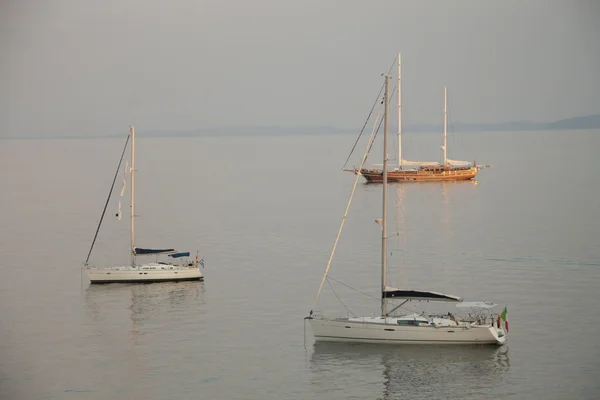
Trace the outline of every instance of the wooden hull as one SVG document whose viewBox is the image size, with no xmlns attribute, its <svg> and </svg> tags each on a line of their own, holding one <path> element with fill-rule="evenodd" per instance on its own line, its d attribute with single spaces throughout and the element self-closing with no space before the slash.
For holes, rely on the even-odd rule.
<svg viewBox="0 0 600 400">
<path fill-rule="evenodd" d="M 415 170 L 398 170 L 388 171 L 388 182 L 422 182 L 445 181 L 472 180 L 477 176 L 478 169 L 474 167 L 475 168 L 461 169 L 449 169 L 441 171 Z M 381 183 L 383 180 L 383 174 L 381 170 L 369 169 L 364 169 L 360 171 L 368 183 Z"/>
</svg>

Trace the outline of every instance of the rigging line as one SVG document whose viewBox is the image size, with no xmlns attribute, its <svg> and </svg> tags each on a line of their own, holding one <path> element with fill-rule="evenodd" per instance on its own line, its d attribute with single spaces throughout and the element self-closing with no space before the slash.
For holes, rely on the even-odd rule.
<svg viewBox="0 0 600 400">
<path fill-rule="evenodd" d="M 401 306 L 395 306 L 397 307 L 393 309 L 393 311 L 400 310 L 402 310 L 408 313 L 415 312 L 415 310 L 409 308 L 403 307 L 403 304 L 399 305 Z M 424 314 L 426 312 L 424 311 L 420 314 Z"/>
<path fill-rule="evenodd" d="M 449 112 L 447 106 L 447 116 L 449 113 L 448 122 L 448 130 L 452 139 L 453 148 L 457 148 L 456 135 L 456 120 L 455 122 L 452 116 L 452 113 Z"/>
<path fill-rule="evenodd" d="M 383 90 L 385 86 L 385 84 L 383 84 L 381 89 L 380 90 L 379 94 L 378 94 L 366 120 L 365 121 L 363 126 L 351 150 L 342 168 L 343 169 L 345 168 L 356 147 L 371 116 L 374 109 L 377 104 Z"/>
<path fill-rule="evenodd" d="M 381 125 L 383 120 L 380 120 L 378 125 L 377 126 L 377 130 L 376 128 L 374 139 L 376 138 L 379 131 L 381 127 Z M 374 142 L 374 140 L 373 140 L 370 145 L 367 151 L 367 154 L 370 154 L 371 149 Z M 383 101 L 380 103 L 383 104 Z"/>
<path fill-rule="evenodd" d="M 367 157 L 370 153 L 371 149 L 376 137 L 377 137 L 377 133 L 379 132 L 384 119 L 382 118 L 379 122 L 378 126 L 372 141 L 371 140 L 370 145 L 367 151 Z M 395 88 L 390 96 L 390 101 L 389 99 L 388 104 L 390 103 L 392 98 L 395 91 Z M 383 104 L 383 100 L 384 101 L 383 99 L 380 104 Z"/>
<path fill-rule="evenodd" d="M 350 153 L 347 158 L 342 168 L 343 169 L 345 168 L 358 143 L 363 132 L 374 110 L 385 87 L 385 83 L 383 83 L 381 88 L 377 96 L 366 120 L 352 148 Z M 389 70 L 388 71 L 388 75 L 390 74 L 392 69 L 396 62 L 396 58 L 394 58 L 394 60 Z"/>
<path fill-rule="evenodd" d="M 365 150 L 359 168 L 356 173 L 356 178 L 343 216 L 327 263 L 321 282 L 315 297 L 311 311 L 310 310 L 309 316 L 312 316 L 315 307 L 317 302 L 331 265 L 336 248 L 339 241 L 348 212 L 360 177 L 361 176 L 360 171 L 363 167 L 368 154 L 365 148 Z M 375 127 L 374 127 L 367 143 L 367 148 L 369 148 L 372 143 L 374 139 L 374 133 Z M 381 113 L 381 107 L 380 107 L 377 115 L 376 120 L 378 119 Z"/>
<path fill-rule="evenodd" d="M 398 309 L 402 309 L 402 306 L 410 300 L 405 300 L 405 301 L 393 308 L 389 313 L 390 315 L 395 311 Z"/>
<path fill-rule="evenodd" d="M 346 309 L 352 316 L 356 317 L 356 316 L 344 303 L 337 294 L 328 279 L 328 284 L 332 290 L 332 291 L 338 300 Z"/>
<path fill-rule="evenodd" d="M 124 148 L 113 180 L 103 211 L 97 229 L 95 233 L 94 238 L 84 265 L 87 266 L 93 248 L 102 222 L 111 196 L 122 161 L 130 138 L 130 134 L 128 134 Z"/>
<path fill-rule="evenodd" d="M 380 299 L 363 292 L 360 291 L 347 285 L 340 281 L 330 276 L 326 277 L 329 279 L 331 279 L 340 284 L 346 287 L 363 295 L 373 299 L 377 301 L 380 301 Z"/>
</svg>

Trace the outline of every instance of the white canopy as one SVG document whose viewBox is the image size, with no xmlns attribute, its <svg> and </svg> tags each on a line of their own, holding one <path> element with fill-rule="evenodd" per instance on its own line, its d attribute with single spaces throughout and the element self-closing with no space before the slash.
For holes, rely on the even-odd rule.
<svg viewBox="0 0 600 400">
<path fill-rule="evenodd" d="M 493 308 L 497 306 L 497 304 L 490 302 L 470 301 L 472 302 L 461 302 L 457 304 L 456 303 L 456 307 L 461 308 L 480 308 L 489 309 Z"/>
</svg>

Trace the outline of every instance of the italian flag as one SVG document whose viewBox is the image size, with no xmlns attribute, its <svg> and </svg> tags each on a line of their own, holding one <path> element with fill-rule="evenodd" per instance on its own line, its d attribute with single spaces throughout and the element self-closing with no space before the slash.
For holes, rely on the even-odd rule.
<svg viewBox="0 0 600 400">
<path fill-rule="evenodd" d="M 509 331 L 508 327 L 507 314 L 507 308 L 506 305 L 500 316 L 500 317 L 504 322 L 505 320 L 505 327 L 507 333 Z"/>
</svg>

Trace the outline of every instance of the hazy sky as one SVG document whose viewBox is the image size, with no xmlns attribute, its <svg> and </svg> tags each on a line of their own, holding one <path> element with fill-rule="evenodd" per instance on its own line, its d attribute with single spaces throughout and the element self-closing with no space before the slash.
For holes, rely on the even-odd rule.
<svg viewBox="0 0 600 400">
<path fill-rule="evenodd" d="M 600 1 L 512 0 L 491 1 L 313 0 L 100 0 L 0 0 L 0 136 L 42 135 L 111 134 L 126 130 L 131 123 L 142 129 L 188 129 L 223 126 L 262 125 L 298 126 L 330 125 L 345 128 L 361 127 L 382 82 L 381 73 L 387 71 L 399 50 L 403 55 L 404 120 L 408 123 L 440 123 L 443 85 L 448 85 L 451 120 L 469 122 L 498 122 L 523 119 L 545 121 L 600 112 Z"/>
</svg>

